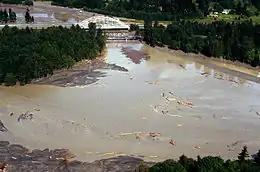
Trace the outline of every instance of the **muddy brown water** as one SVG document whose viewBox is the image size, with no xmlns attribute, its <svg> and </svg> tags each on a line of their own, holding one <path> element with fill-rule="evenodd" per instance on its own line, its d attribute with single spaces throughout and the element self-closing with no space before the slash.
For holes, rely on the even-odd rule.
<svg viewBox="0 0 260 172">
<path fill-rule="evenodd" d="M 260 88 L 259 84 L 233 77 L 211 69 L 197 63 L 138 44 L 110 44 L 106 58 L 107 62 L 116 64 L 127 68 L 129 72 L 101 70 L 107 74 L 96 83 L 82 87 L 65 88 L 47 85 L 28 85 L 21 87 L 0 87 L 0 119 L 10 132 L 0 133 L 1 140 L 6 140 L 32 148 L 68 148 L 75 153 L 80 160 L 91 161 L 116 155 L 130 155 L 145 158 L 143 159 L 157 161 L 168 158 L 175 158 L 183 154 L 194 157 L 198 154 L 202 155 L 219 155 L 225 158 L 235 158 L 243 145 L 248 145 L 250 153 L 255 153 L 260 147 L 260 117 L 254 111 L 260 111 Z M 150 59 L 139 64 L 134 63 L 122 53 L 120 46 L 130 46 L 136 50 L 141 49 L 149 50 Z M 175 98 L 194 103 L 193 108 L 180 105 L 174 101 L 169 102 L 162 97 L 162 93 L 171 98 Z M 22 120 L 18 122 L 19 115 L 28 111 L 34 114 L 33 120 Z M 160 132 L 161 136 L 154 139 L 148 136 L 148 132 Z M 145 132 L 140 134 L 132 135 L 126 134 L 130 132 Z M 168 144 L 171 138 L 175 141 L 175 145 Z M 211 74 L 209 76 L 201 75 L 204 71 Z M 168 111 L 164 116 L 160 111 Z M 10 116 L 11 111 L 15 114 Z"/>
</svg>

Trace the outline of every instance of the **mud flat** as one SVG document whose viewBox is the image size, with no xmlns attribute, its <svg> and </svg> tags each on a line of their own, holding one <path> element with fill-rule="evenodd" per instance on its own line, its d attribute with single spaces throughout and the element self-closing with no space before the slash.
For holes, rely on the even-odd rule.
<svg viewBox="0 0 260 172">
<path fill-rule="evenodd" d="M 125 72 L 129 71 L 126 68 L 113 64 L 106 63 L 102 57 L 98 57 L 98 58 L 90 60 L 87 60 L 80 62 L 70 69 L 65 69 L 57 71 L 55 71 L 53 75 L 49 76 L 36 80 L 32 81 L 32 84 L 37 84 L 52 85 L 65 87 L 66 86 L 82 86 L 94 83 L 98 81 L 100 77 L 103 77 L 107 75 L 104 71 L 100 71 L 100 69 L 116 70 Z"/>
<path fill-rule="evenodd" d="M 66 149 L 62 149 L 48 150 L 50 149 L 38 150 L 39 149 L 30 150 L 20 145 L 16 144 L 11 144 L 7 141 L 0 141 L 0 165 L 6 166 L 5 170 L 14 172 L 27 171 L 35 171 L 39 172 L 54 171 L 62 171 L 93 172 L 128 172 L 133 171 L 137 168 L 140 163 L 144 163 L 151 166 L 155 163 L 145 163 L 142 159 L 126 156 L 122 156 L 105 159 L 99 160 L 89 163 L 76 160 L 74 155 L 70 151 Z"/>
<path fill-rule="evenodd" d="M 258 67 L 254 68 L 249 65 L 239 62 L 236 61 L 234 62 L 227 60 L 223 60 L 215 58 L 210 58 L 200 54 L 189 53 L 185 53 L 181 51 L 171 50 L 165 47 L 161 48 L 162 47 L 156 47 L 157 50 L 164 52 L 193 61 L 201 64 L 204 65 L 209 68 L 214 69 L 227 74 L 237 77 L 252 81 L 258 83 L 260 83 L 260 68 Z"/>
</svg>

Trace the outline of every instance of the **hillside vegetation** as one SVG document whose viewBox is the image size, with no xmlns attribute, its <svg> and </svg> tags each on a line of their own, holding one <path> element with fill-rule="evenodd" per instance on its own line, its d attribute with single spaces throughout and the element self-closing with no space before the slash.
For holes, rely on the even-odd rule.
<svg viewBox="0 0 260 172">
<path fill-rule="evenodd" d="M 54 70 L 72 67 L 75 62 L 96 57 L 105 47 L 105 37 L 100 29 L 97 30 L 95 24 L 91 23 L 89 31 L 82 29 L 78 26 L 72 26 L 71 28 L 57 27 L 51 27 L 46 29 L 34 30 L 29 28 L 23 29 L 19 29 L 15 27 L 11 28 L 6 25 L 0 32 L 0 83 L 4 83 L 7 85 L 13 85 L 18 81 L 23 84 L 29 83 L 33 79 L 43 77 L 53 73 Z"/>
<path fill-rule="evenodd" d="M 150 20 L 145 20 L 144 26 L 144 30 L 140 31 L 137 25 L 131 25 L 131 29 L 136 30 L 136 34 L 137 33 L 141 32 L 144 37 L 144 41 L 151 46 L 166 46 L 172 49 L 177 50 L 181 50 L 187 53 L 191 52 L 194 53 L 200 53 L 206 56 L 211 57 L 223 58 L 228 60 L 237 61 L 249 64 L 253 66 L 260 66 L 260 25 L 251 23 L 253 21 L 227 23 L 227 22 L 220 21 L 208 24 L 204 24 L 197 22 L 185 21 L 187 20 L 174 21 L 166 27 L 159 25 L 157 21 L 153 22 Z"/>
<path fill-rule="evenodd" d="M 249 157 L 246 146 L 245 146 L 239 155 L 237 160 L 226 160 L 226 161 L 219 157 L 215 157 L 211 156 L 201 158 L 199 155 L 196 159 L 189 158 L 183 155 L 180 157 L 178 161 L 177 161 L 170 159 L 163 162 L 160 162 L 151 167 L 150 168 L 142 164 L 140 165 L 138 170 L 135 171 L 138 172 L 260 172 L 260 149 L 259 151 L 255 156 L 254 154 L 254 159 L 248 159 Z"/>
<path fill-rule="evenodd" d="M 53 0 L 53 3 L 59 5 L 72 7 L 83 8 L 86 10 L 91 11 L 117 16 L 139 19 L 151 18 L 154 20 L 170 20 L 182 18 L 198 18 L 205 17 L 211 12 L 216 12 L 221 13 L 225 9 L 230 9 L 232 14 L 235 14 L 249 16 L 254 16 L 259 14 L 260 4 L 260 0 L 68 0 Z"/>
</svg>

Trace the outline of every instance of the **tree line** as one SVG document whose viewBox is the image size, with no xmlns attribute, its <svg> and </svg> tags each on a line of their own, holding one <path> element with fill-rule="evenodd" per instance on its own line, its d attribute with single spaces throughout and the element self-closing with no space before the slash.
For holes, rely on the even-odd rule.
<svg viewBox="0 0 260 172">
<path fill-rule="evenodd" d="M 1 0 L 0 2 L 10 4 L 21 4 L 31 6 L 33 5 L 33 0 Z"/>
<path fill-rule="evenodd" d="M 105 47 L 106 38 L 101 29 L 97 29 L 95 24 L 90 24 L 89 31 L 82 29 L 77 25 L 70 28 L 65 28 L 61 26 L 57 27 L 52 27 L 40 30 L 28 28 L 24 29 L 19 29 L 15 27 L 11 27 L 5 26 L 0 32 L 0 83 L 4 83 L 7 85 L 14 85 L 17 81 L 21 84 L 29 83 L 33 79 L 47 76 L 49 74 L 53 74 L 53 71 L 59 69 L 72 67 L 75 63 L 84 59 L 90 59 L 95 57 L 100 54 Z"/>
<path fill-rule="evenodd" d="M 15 22 L 17 20 L 16 17 L 16 13 L 12 11 L 12 10 L 10 7 L 8 13 L 6 9 L 2 10 L 1 8 L 0 13 L 0 23 L 2 23 Z"/>
<path fill-rule="evenodd" d="M 235 61 L 235 60 L 255 66 L 260 66 L 260 25 L 251 23 L 253 21 L 227 23 L 223 21 L 219 21 L 212 23 L 206 24 L 195 22 L 185 21 L 187 20 L 174 21 L 166 27 L 159 25 L 157 21 L 153 22 L 150 20 L 145 20 L 144 26 L 144 30 L 142 32 L 144 41 L 151 46 L 166 46 L 171 49 L 177 50 L 181 50 L 187 53 L 191 52 L 194 53 L 200 53 L 206 56 L 211 57 L 223 58 L 229 60 Z M 131 28 L 136 28 L 132 26 Z"/>
<path fill-rule="evenodd" d="M 153 18 L 155 20 L 170 20 L 188 18 L 194 18 L 206 16 L 211 12 L 221 12 L 225 9 L 231 9 L 233 14 L 234 13 L 245 15 L 252 15 L 259 14 L 258 12 L 260 9 L 260 0 L 111 0 L 113 1 L 107 0 L 53 0 L 53 4 L 64 6 L 80 8 L 84 8 L 85 10 L 110 15 L 130 18 L 143 19 L 147 17 Z"/>
<path fill-rule="evenodd" d="M 217 157 L 209 156 L 201 158 L 199 155 L 196 159 L 189 158 L 183 155 L 180 157 L 178 161 L 177 161 L 170 159 L 163 162 L 160 162 L 149 168 L 149 167 L 143 164 L 141 164 L 137 170 L 134 172 L 260 172 L 260 149 L 257 154 L 253 155 L 253 159 L 249 159 L 249 157 L 248 152 L 246 147 L 244 147 L 240 154 L 239 152 L 238 159 L 236 160 L 226 160 L 226 161 L 219 157 Z"/>
</svg>

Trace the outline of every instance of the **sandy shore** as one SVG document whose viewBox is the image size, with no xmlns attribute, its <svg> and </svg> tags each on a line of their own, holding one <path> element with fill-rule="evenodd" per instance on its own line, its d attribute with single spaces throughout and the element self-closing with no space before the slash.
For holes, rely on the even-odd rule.
<svg viewBox="0 0 260 172">
<path fill-rule="evenodd" d="M 162 52 L 169 53 L 169 54 L 184 58 L 201 64 L 204 65 L 209 68 L 214 69 L 227 74 L 244 79 L 258 83 L 260 83 L 260 76 L 259 78 L 260 72 L 260 68 L 258 67 L 254 68 L 249 65 L 239 62 L 236 61 L 234 62 L 227 60 L 223 60 L 215 58 L 211 58 L 204 56 L 200 54 L 189 53 L 185 53 L 181 51 L 171 50 L 165 47 L 161 48 L 161 47 L 154 48 Z"/>
</svg>

